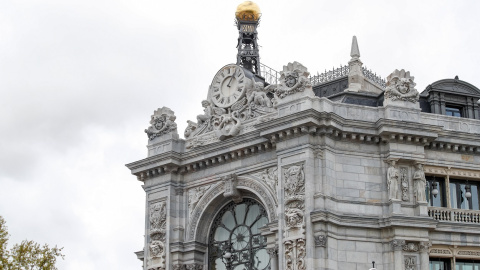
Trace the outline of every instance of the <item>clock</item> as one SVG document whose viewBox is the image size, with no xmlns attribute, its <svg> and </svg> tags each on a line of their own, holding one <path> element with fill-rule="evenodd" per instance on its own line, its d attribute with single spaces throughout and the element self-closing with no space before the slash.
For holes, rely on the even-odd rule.
<svg viewBox="0 0 480 270">
<path fill-rule="evenodd" d="M 247 83 L 251 81 L 252 74 L 245 70 L 241 67 L 237 65 L 233 64 L 229 64 L 220 69 L 215 76 L 210 87 L 209 92 L 209 98 L 213 104 L 217 106 L 222 108 L 226 108 L 231 106 L 245 95 Z"/>
</svg>

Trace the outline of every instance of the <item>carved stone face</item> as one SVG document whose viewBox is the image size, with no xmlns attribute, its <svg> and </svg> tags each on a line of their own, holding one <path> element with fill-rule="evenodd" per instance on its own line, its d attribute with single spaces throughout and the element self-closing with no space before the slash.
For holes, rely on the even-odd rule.
<svg viewBox="0 0 480 270">
<path fill-rule="evenodd" d="M 291 75 L 287 75 L 285 78 L 285 83 L 287 87 L 292 87 L 296 84 L 297 80 L 296 80 L 295 76 Z"/>
<path fill-rule="evenodd" d="M 165 121 L 164 117 L 160 116 L 155 116 L 154 121 L 154 127 L 158 130 L 160 130 L 164 125 Z"/>
<path fill-rule="evenodd" d="M 400 78 L 396 83 L 396 87 L 399 92 L 403 94 L 405 94 L 409 92 L 410 90 L 410 83 L 408 79 L 404 78 Z"/>
</svg>

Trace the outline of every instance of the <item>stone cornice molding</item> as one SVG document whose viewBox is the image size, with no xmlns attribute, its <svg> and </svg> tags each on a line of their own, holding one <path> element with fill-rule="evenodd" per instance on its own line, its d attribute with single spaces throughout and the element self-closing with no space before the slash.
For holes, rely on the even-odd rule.
<svg viewBox="0 0 480 270">
<path fill-rule="evenodd" d="M 347 214 L 341 214 L 323 210 L 310 212 L 312 223 L 323 222 L 330 223 L 341 226 L 363 228 L 370 228 L 375 229 L 390 227 L 399 227 L 422 228 L 435 229 L 438 222 L 428 217 L 410 216 L 393 216 L 385 218 L 380 218 L 377 216 L 362 216 Z"/>
<path fill-rule="evenodd" d="M 448 141 L 442 142 L 444 135 L 452 132 L 441 125 L 445 119 L 436 117 L 433 125 L 426 123 L 425 117 L 416 110 L 393 107 L 383 108 L 373 108 L 333 102 L 324 98 L 310 97 L 306 97 L 280 105 L 278 116 L 263 122 L 256 122 L 251 131 L 245 133 L 227 140 L 213 143 L 180 153 L 173 151 L 169 151 L 135 162 L 126 165 L 137 177 L 141 181 L 167 173 L 176 173 L 185 174 L 255 154 L 275 149 L 277 143 L 298 136 L 327 136 L 336 140 L 347 140 L 359 143 L 370 143 L 375 144 L 392 142 L 410 144 L 425 145 L 431 149 L 444 149 L 452 151 L 471 153 L 480 153 L 480 142 L 469 134 L 476 131 L 480 126 L 477 120 L 461 121 L 467 125 L 464 129 L 472 132 L 462 135 L 457 135 Z"/>
</svg>

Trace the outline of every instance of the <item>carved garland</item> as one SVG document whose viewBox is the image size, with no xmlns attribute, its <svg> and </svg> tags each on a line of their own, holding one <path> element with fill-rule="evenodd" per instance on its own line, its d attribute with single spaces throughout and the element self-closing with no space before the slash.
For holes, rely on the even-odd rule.
<svg viewBox="0 0 480 270">
<path fill-rule="evenodd" d="M 299 164 L 283 168 L 285 208 L 285 235 L 286 237 L 284 242 L 285 250 L 285 264 L 287 270 L 302 270 L 306 269 L 305 258 L 306 249 L 305 242 L 305 236 L 303 231 L 305 220 L 304 221 L 305 203 L 305 177 L 303 164 Z"/>
<path fill-rule="evenodd" d="M 400 174 L 402 193 L 402 200 L 405 201 L 409 201 L 408 193 L 409 185 L 407 174 L 407 168 L 402 167 L 401 169 L 400 167 Z"/>
<path fill-rule="evenodd" d="M 166 224 L 167 212 L 166 201 L 163 201 L 151 204 L 149 213 L 150 233 L 150 243 L 149 247 L 150 253 L 150 258 L 151 263 L 160 265 L 153 269 L 165 269 L 165 260 L 166 248 L 165 244 L 166 240 Z"/>
<path fill-rule="evenodd" d="M 294 165 L 284 169 L 283 173 L 285 181 L 284 189 L 285 205 L 285 221 L 287 229 L 296 228 L 301 228 L 304 223 L 305 201 L 304 203 L 305 189 L 305 177 L 302 165 Z"/>
</svg>

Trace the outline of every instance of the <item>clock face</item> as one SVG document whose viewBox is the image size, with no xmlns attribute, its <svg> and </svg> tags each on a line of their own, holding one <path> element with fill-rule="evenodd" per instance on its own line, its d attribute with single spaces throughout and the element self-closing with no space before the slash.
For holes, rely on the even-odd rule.
<svg viewBox="0 0 480 270">
<path fill-rule="evenodd" d="M 242 67 L 232 64 L 231 64 L 224 67 L 218 71 L 213 80 L 210 89 L 210 99 L 215 105 L 219 107 L 224 108 L 228 107 L 232 105 L 237 101 L 245 94 L 245 88 L 247 79 L 244 72 Z"/>
</svg>

